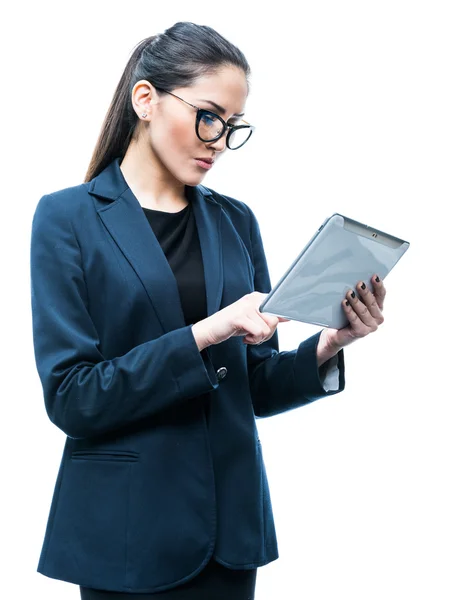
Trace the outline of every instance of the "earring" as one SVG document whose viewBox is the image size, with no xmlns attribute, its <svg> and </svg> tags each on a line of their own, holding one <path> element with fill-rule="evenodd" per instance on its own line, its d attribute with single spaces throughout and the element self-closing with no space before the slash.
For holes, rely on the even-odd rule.
<svg viewBox="0 0 450 600">
<path fill-rule="evenodd" d="M 147 113 L 143 112 L 145 113 L 142 113 L 141 117 L 142 115 L 142 118 L 146 118 L 147 117 Z"/>
</svg>

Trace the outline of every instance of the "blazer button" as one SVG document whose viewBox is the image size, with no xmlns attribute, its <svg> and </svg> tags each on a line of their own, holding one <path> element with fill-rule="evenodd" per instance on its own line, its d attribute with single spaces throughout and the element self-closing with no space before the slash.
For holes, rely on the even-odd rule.
<svg viewBox="0 0 450 600">
<path fill-rule="evenodd" d="M 219 381 L 221 381 L 226 377 L 227 373 L 227 368 L 225 367 L 221 367 L 217 370 L 216 374 Z"/>
</svg>

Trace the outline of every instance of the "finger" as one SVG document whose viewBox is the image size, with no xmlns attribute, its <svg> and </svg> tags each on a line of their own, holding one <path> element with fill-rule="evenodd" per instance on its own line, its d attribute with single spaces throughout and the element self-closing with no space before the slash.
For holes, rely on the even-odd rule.
<svg viewBox="0 0 450 600">
<path fill-rule="evenodd" d="M 375 296 L 369 289 L 365 282 L 359 282 L 357 286 L 357 291 L 360 297 L 362 303 L 364 303 L 372 317 L 378 325 L 382 324 L 384 322 L 384 318 Z M 367 324 L 369 322 L 363 321 Z"/>
<path fill-rule="evenodd" d="M 279 321 L 278 317 L 269 314 L 261 313 L 258 310 L 258 315 L 267 325 L 271 330 L 275 328 L 278 325 Z"/>
<path fill-rule="evenodd" d="M 348 319 L 351 330 L 354 337 L 363 337 L 369 334 L 372 330 L 372 328 L 368 326 L 361 320 L 360 316 L 354 308 L 353 302 L 354 302 L 356 298 L 356 293 L 353 299 L 349 293 L 346 298 L 343 302 L 343 307 L 345 312 Z M 360 305 L 362 303 L 359 301 Z"/>
<path fill-rule="evenodd" d="M 271 332 L 268 336 L 267 334 L 265 341 L 269 340 L 274 334 L 280 322 L 287 322 L 290 320 L 279 317 L 276 317 L 259 313 L 260 316 L 264 319 L 266 323 L 269 327 Z"/>
<path fill-rule="evenodd" d="M 245 336 L 244 341 L 255 344 L 264 342 L 267 338 L 272 336 L 272 331 L 265 321 L 256 314 L 252 315 L 244 315 L 244 316 L 239 324 L 241 328 L 243 328 L 248 332 Z"/>
<path fill-rule="evenodd" d="M 383 282 L 379 276 L 375 274 L 371 279 L 373 285 L 374 293 L 377 303 L 381 311 L 383 310 L 386 293 L 386 289 Z"/>
<path fill-rule="evenodd" d="M 344 299 L 342 303 L 345 312 L 350 325 L 351 329 L 356 331 L 358 327 L 363 325 L 358 316 L 353 309 L 348 299 Z"/>
<path fill-rule="evenodd" d="M 354 290 L 349 290 L 346 295 L 347 299 L 356 315 L 357 315 L 363 325 L 371 331 L 376 331 L 378 324 L 374 317 L 373 317 L 365 303 L 360 300 L 358 296 Z"/>
<path fill-rule="evenodd" d="M 268 318 L 269 317 L 276 320 L 272 323 L 275 323 L 275 325 L 279 323 L 286 322 L 290 322 L 290 319 L 285 318 L 278 316 L 276 316 L 270 313 L 262 313 L 258 311 L 261 317 L 265 319 L 268 324 L 270 324 Z"/>
</svg>

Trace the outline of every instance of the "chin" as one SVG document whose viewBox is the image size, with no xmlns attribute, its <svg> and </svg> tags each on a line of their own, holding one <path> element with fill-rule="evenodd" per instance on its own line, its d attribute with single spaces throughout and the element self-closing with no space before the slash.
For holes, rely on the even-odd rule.
<svg viewBox="0 0 450 600">
<path fill-rule="evenodd" d="M 192 186 L 196 186 L 202 183 L 205 177 L 206 173 L 204 174 L 203 174 L 199 173 L 201 174 L 191 174 L 181 178 L 180 181 L 182 181 L 185 185 Z"/>
</svg>

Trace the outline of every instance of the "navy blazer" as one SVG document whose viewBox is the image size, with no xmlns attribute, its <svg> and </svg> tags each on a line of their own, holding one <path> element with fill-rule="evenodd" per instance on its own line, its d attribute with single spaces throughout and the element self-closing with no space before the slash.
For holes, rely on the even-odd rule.
<svg viewBox="0 0 450 600">
<path fill-rule="evenodd" d="M 49 419 L 67 435 L 38 567 L 41 574 L 85 586 L 121 592 L 156 592 L 174 587 L 197 575 L 212 556 L 223 565 L 241 570 L 262 566 L 279 557 L 267 479 L 255 418 L 275 415 L 337 392 L 325 392 L 317 366 L 316 351 L 319 333 L 302 342 L 296 350 L 279 352 L 277 334 L 261 345 L 244 345 L 242 337 L 235 337 L 199 352 L 190 327 L 185 323 L 175 277 L 139 203 L 125 181 L 117 158 L 90 182 L 42 196 L 36 208 L 31 231 L 31 278 L 33 333 L 36 363 Z M 202 186 L 185 186 L 186 197 L 192 202 L 203 257 L 208 316 L 253 291 L 270 292 L 269 275 L 258 225 L 253 212 L 244 203 Z M 338 354 L 339 392 L 344 388 L 343 351 Z M 210 406 L 209 429 L 204 412 L 207 402 Z"/>
</svg>

